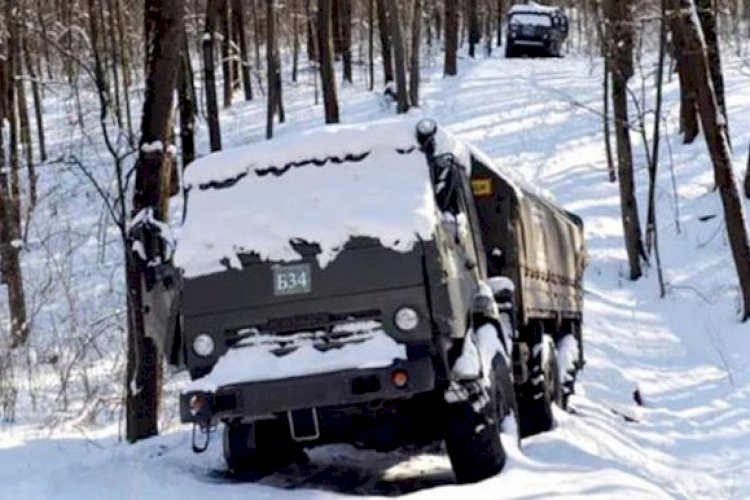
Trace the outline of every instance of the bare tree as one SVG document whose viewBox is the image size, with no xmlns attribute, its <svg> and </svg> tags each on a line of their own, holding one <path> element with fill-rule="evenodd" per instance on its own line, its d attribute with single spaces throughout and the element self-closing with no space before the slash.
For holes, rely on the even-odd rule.
<svg viewBox="0 0 750 500">
<path fill-rule="evenodd" d="M 219 18 L 221 23 L 222 41 L 221 46 L 223 85 L 223 106 L 226 108 L 231 107 L 233 95 L 235 74 L 234 72 L 232 42 L 232 38 L 231 5 L 230 0 L 221 0 L 221 4 L 219 14 Z"/>
<path fill-rule="evenodd" d="M 326 123 L 330 124 L 339 122 L 339 109 L 333 65 L 333 56 L 331 36 L 332 20 L 332 7 L 331 0 L 318 0 L 317 26 L 318 38 L 318 46 L 320 62 L 320 70 L 325 112 L 325 119 Z"/>
<path fill-rule="evenodd" d="M 683 142 L 686 144 L 691 144 L 699 134 L 699 127 L 697 105 L 697 96 L 696 85 L 694 81 L 694 71 L 689 62 L 689 55 L 684 53 L 684 42 L 682 39 L 683 35 L 677 16 L 670 16 L 670 28 L 672 35 L 672 42 L 680 84 L 680 130 L 683 134 Z"/>
<path fill-rule="evenodd" d="M 236 35 L 239 41 L 239 48 L 240 70 L 242 77 L 242 82 L 246 101 L 253 100 L 253 93 L 251 75 L 250 64 L 245 26 L 246 21 L 245 19 L 244 6 L 242 0 L 232 0 L 232 5 L 233 31 Z"/>
<path fill-rule="evenodd" d="M 0 54 L 0 279 L 6 286 L 11 323 L 10 328 L 10 348 L 21 347 L 27 341 L 29 334 L 22 270 L 20 264 L 21 236 L 20 213 L 21 209 L 18 173 L 19 168 L 18 127 L 16 116 L 16 98 L 17 86 L 14 82 L 18 64 L 19 42 L 17 23 L 8 22 L 7 38 L 0 34 L 1 44 L 6 50 L 4 54 Z M 5 3 L 5 20 L 12 20 L 19 7 L 19 0 L 10 0 Z M 9 141 L 7 154 L 4 147 L 5 127 L 6 122 L 8 129 L 7 137 Z"/>
<path fill-rule="evenodd" d="M 352 20 L 352 0 L 341 0 L 336 3 L 337 31 L 343 65 L 343 70 L 342 74 L 344 82 L 352 83 L 352 32 L 351 28 Z"/>
<path fill-rule="evenodd" d="M 627 90 L 628 80 L 634 75 L 633 60 L 632 0 L 607 0 L 605 7 L 605 14 L 610 31 L 607 35 L 611 42 L 610 67 L 612 74 L 612 90 L 618 157 L 618 168 L 624 235 L 630 270 L 630 280 L 637 280 L 642 276 L 641 259 L 643 248 L 637 201 L 635 194 L 634 171 L 627 98 Z"/>
<path fill-rule="evenodd" d="M 180 65 L 178 80 L 178 103 L 180 123 L 180 138 L 182 154 L 182 167 L 184 168 L 195 159 L 195 140 L 194 136 L 195 122 L 195 109 L 196 107 L 194 81 L 190 58 L 189 47 L 186 37 L 183 46 L 183 56 Z"/>
<path fill-rule="evenodd" d="M 422 8 L 422 0 L 414 0 L 413 9 L 411 35 L 411 56 L 410 69 L 409 92 L 409 99 L 412 106 L 419 106 L 420 65 L 420 57 L 421 29 L 423 13 Z"/>
<path fill-rule="evenodd" d="M 384 80 L 386 84 L 394 81 L 393 58 L 393 54 L 391 40 L 391 31 L 389 25 L 389 17 L 385 2 L 389 0 L 376 0 L 378 23 L 381 47 L 381 53 L 384 71 Z"/>
<path fill-rule="evenodd" d="M 273 137 L 274 119 L 279 102 L 277 94 L 279 89 L 277 83 L 278 72 L 276 67 L 277 63 L 276 25 L 274 12 L 275 6 L 275 0 L 266 0 L 266 54 L 267 76 L 268 89 L 267 102 L 266 138 L 269 139 Z"/>
<path fill-rule="evenodd" d="M 648 207 L 646 235 L 646 254 L 650 257 L 652 249 L 654 252 L 660 289 L 660 296 L 664 297 L 666 293 L 658 241 L 658 231 L 656 209 L 656 180 L 659 163 L 660 143 L 660 132 L 663 98 L 663 83 L 667 36 L 667 0 L 661 0 L 661 9 L 659 51 L 656 88 L 657 93 L 656 98 L 652 153 L 650 157 Z"/>
<path fill-rule="evenodd" d="M 368 0 L 368 70 L 369 82 L 368 87 L 371 92 L 374 88 L 375 82 L 374 45 L 374 12 L 375 8 L 374 4 L 374 0 Z"/>
<path fill-rule="evenodd" d="M 402 32 L 400 11 L 397 0 L 387 0 L 389 9 L 390 25 L 394 50 L 394 58 L 396 73 L 397 99 L 397 113 L 404 113 L 408 111 L 409 107 L 409 101 L 406 76 L 406 61 L 404 43 Z"/>
<path fill-rule="evenodd" d="M 697 85 L 699 113 L 707 145 L 714 168 L 715 180 L 722 200 L 727 231 L 742 294 L 742 321 L 750 319 L 750 248 L 743 204 L 734 174 L 726 124 L 714 89 L 706 45 L 693 0 L 672 0 L 677 21 L 682 32 L 682 49 L 688 58 L 695 75 Z"/>
<path fill-rule="evenodd" d="M 445 51 L 444 74 L 448 76 L 453 76 L 457 74 L 458 28 L 458 0 L 444 0 L 445 8 Z"/>
<path fill-rule="evenodd" d="M 149 208 L 156 218 L 163 221 L 168 218 L 169 196 L 173 188 L 175 161 L 169 147 L 173 104 L 179 70 L 182 61 L 181 50 L 184 34 L 184 0 L 145 0 L 145 30 L 146 80 L 139 154 L 136 166 L 136 179 L 132 213 L 137 214 Z M 134 442 L 157 434 L 161 384 L 161 356 L 153 340 L 146 336 L 143 313 L 143 277 L 132 252 L 126 252 L 126 266 L 128 282 L 128 308 L 129 314 L 127 371 L 126 378 L 126 437 L 129 442 Z"/>
<path fill-rule="evenodd" d="M 216 88 L 215 65 L 214 53 L 215 49 L 216 23 L 222 0 L 207 0 L 204 30 L 202 43 L 204 78 L 204 85 L 211 152 L 222 149 L 221 133 L 218 110 L 218 104 Z"/>
<path fill-rule="evenodd" d="M 717 102 L 724 117 L 728 122 L 725 100 L 724 83 L 717 29 L 716 8 L 716 0 L 695 0 L 699 18 L 707 48 L 707 53 L 712 80 Z"/>
<path fill-rule="evenodd" d="M 496 27 L 497 35 L 497 43 L 498 47 L 502 46 L 503 42 L 503 28 L 505 13 L 505 0 L 497 0 L 497 22 L 496 20 L 497 28 Z"/>
<path fill-rule="evenodd" d="M 478 1 L 476 0 L 467 0 L 468 20 L 468 24 L 469 56 L 474 58 L 476 54 L 476 46 L 481 40 L 481 34 L 479 22 Z"/>
</svg>

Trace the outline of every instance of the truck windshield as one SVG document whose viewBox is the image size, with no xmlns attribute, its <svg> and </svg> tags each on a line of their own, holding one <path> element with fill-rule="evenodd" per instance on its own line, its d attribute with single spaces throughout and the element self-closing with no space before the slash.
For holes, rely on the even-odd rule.
<svg viewBox="0 0 750 500">
<path fill-rule="evenodd" d="M 516 25 L 526 25 L 546 27 L 553 27 L 552 19 L 549 15 L 537 13 L 516 13 L 511 16 L 509 23 L 511 26 Z"/>
</svg>

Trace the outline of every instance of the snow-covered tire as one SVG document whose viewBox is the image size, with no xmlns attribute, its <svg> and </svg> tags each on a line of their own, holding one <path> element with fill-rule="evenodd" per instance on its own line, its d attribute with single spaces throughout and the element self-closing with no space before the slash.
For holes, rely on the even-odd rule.
<svg viewBox="0 0 750 500">
<path fill-rule="evenodd" d="M 508 42 L 506 43 L 505 54 L 505 58 L 509 59 L 512 58 L 517 58 L 519 55 L 518 50 L 514 47 L 512 43 Z"/>
<path fill-rule="evenodd" d="M 490 389 L 480 388 L 481 382 L 465 382 L 469 384 L 477 384 L 467 392 L 474 393 L 485 392 L 485 397 L 490 399 L 479 409 L 477 401 L 462 401 L 448 404 L 445 412 L 446 418 L 445 442 L 457 482 L 461 484 L 477 482 L 498 474 L 505 467 L 506 455 L 500 436 L 504 417 L 515 408 L 515 401 L 508 367 L 501 355 L 497 355 L 493 363 L 492 381 Z"/>
<path fill-rule="evenodd" d="M 545 398 L 548 405 L 557 404 L 562 407 L 562 391 L 561 384 L 559 363 L 556 346 L 554 342 L 551 338 L 547 337 L 543 340 L 548 343 L 546 359 L 543 360 L 543 366 L 545 381 Z"/>
<path fill-rule="evenodd" d="M 224 457 L 230 471 L 235 474 L 251 474 L 264 475 L 272 473 L 304 457 L 304 453 L 299 445 L 293 442 L 289 436 L 288 428 L 282 419 L 278 418 L 274 420 L 263 420 L 248 424 L 227 424 L 224 429 L 223 442 Z"/>
<path fill-rule="evenodd" d="M 580 368 L 578 349 L 578 341 L 573 333 L 563 335 L 557 342 L 558 356 L 557 360 L 559 365 L 558 371 L 560 379 L 560 389 L 561 393 L 559 403 L 560 407 L 567 411 L 570 396 L 575 393 L 575 385 L 578 372 Z M 575 352 L 571 353 L 569 344 L 575 345 Z"/>
<path fill-rule="evenodd" d="M 542 332 L 541 325 L 533 325 L 533 330 L 529 333 L 531 337 L 530 342 L 529 376 L 527 381 L 520 385 L 516 386 L 516 393 L 520 420 L 519 424 L 521 437 L 526 437 L 551 430 L 554 423 L 552 409 L 552 403 L 559 392 L 559 383 L 557 388 L 553 385 L 558 376 L 552 377 L 553 386 L 548 384 L 549 377 L 545 377 L 545 373 L 549 373 L 553 368 L 556 370 L 556 356 L 551 354 L 545 358 L 544 352 L 554 351 L 553 346 L 544 347 L 545 337 Z M 550 366 L 551 363 L 555 363 L 554 367 Z"/>
</svg>

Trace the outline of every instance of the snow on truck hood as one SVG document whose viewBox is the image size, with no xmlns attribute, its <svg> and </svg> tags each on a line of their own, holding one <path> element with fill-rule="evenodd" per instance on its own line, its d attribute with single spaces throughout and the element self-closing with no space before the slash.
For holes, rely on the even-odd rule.
<svg viewBox="0 0 750 500">
<path fill-rule="evenodd" d="M 405 252 L 410 251 L 419 239 L 430 239 L 438 219 L 427 163 L 416 142 L 415 130 L 416 120 L 387 120 L 374 124 L 325 127 L 208 155 L 191 164 L 185 174 L 185 185 L 188 190 L 187 213 L 183 225 L 176 230 L 177 244 L 175 263 L 184 270 L 186 278 L 226 271 L 226 261 L 232 268 L 241 268 L 236 253 L 254 252 L 264 259 L 279 261 L 292 261 L 300 258 L 289 243 L 295 239 L 320 244 L 319 264 L 324 267 L 333 260 L 350 237 L 363 236 L 377 238 L 383 246 Z"/>
</svg>

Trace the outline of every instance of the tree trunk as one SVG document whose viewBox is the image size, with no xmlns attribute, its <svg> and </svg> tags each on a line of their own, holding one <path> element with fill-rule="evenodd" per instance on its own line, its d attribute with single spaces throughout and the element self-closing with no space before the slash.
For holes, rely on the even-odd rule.
<svg viewBox="0 0 750 500">
<path fill-rule="evenodd" d="M 28 36 L 23 39 L 25 46 L 24 51 L 26 55 L 26 63 L 31 83 L 32 92 L 36 125 L 40 159 L 44 163 L 47 159 L 47 155 L 45 142 L 44 123 L 41 92 L 40 90 L 39 77 L 35 70 L 28 48 Z"/>
<path fill-rule="evenodd" d="M 266 138 L 270 140 L 273 136 L 275 112 L 278 104 L 277 95 L 278 88 L 276 82 L 277 73 L 276 68 L 277 59 L 276 54 L 276 26 L 274 13 L 275 5 L 275 0 L 266 0 L 266 48 L 267 82 L 268 92 L 267 99 L 267 109 Z"/>
<path fill-rule="evenodd" d="M 19 44 L 19 51 L 17 55 L 17 68 L 18 78 L 16 81 L 17 103 L 17 110 L 19 126 L 20 138 L 26 165 L 29 185 L 29 196 L 27 212 L 32 212 L 37 202 L 37 176 L 34 163 L 32 139 L 30 121 L 26 96 L 24 66 L 24 56 L 29 58 L 29 54 L 24 54 Z"/>
<path fill-rule="evenodd" d="M 337 4 L 339 24 L 338 22 L 340 50 L 342 56 L 343 68 L 343 79 L 345 82 L 352 83 L 352 53 L 351 49 L 352 41 L 352 32 L 351 28 L 352 18 L 352 11 L 351 0 L 339 0 Z"/>
<path fill-rule="evenodd" d="M 680 130 L 683 135 L 683 142 L 686 144 L 691 144 L 699 134 L 699 127 L 697 107 L 697 98 L 695 84 L 693 75 L 694 71 L 690 66 L 688 56 L 684 52 L 683 34 L 677 16 L 673 16 L 670 20 L 670 30 L 672 35 L 674 54 L 676 62 L 680 85 Z"/>
<path fill-rule="evenodd" d="M 411 60 L 409 88 L 409 99 L 412 106 L 419 106 L 420 65 L 420 51 L 421 29 L 423 13 L 422 8 L 422 0 L 414 0 L 413 9 L 411 37 Z"/>
<path fill-rule="evenodd" d="M 242 82 L 246 101 L 251 101 L 253 97 L 251 74 L 250 65 L 245 27 L 245 17 L 243 4 L 242 0 L 232 0 L 232 7 L 233 29 L 237 36 L 239 41 L 240 59 L 240 70 L 242 77 Z"/>
<path fill-rule="evenodd" d="M 723 118 L 714 89 L 706 45 L 692 0 L 672 0 L 677 8 L 678 21 L 682 30 L 683 49 L 687 56 L 696 78 L 697 85 L 699 113 L 708 149 L 713 163 L 716 183 L 722 200 L 727 231 L 742 294 L 743 307 L 742 320 L 750 319 L 750 248 L 743 204 L 734 174 L 727 132 L 726 122 Z"/>
<path fill-rule="evenodd" d="M 632 149 L 627 100 L 627 83 L 634 73 L 633 64 L 633 49 L 632 0 L 607 0 L 606 13 L 609 28 L 608 39 L 613 40 L 610 49 L 614 114 L 618 156 L 618 174 L 620 187 L 621 207 L 625 242 L 630 270 L 629 276 L 631 280 L 637 280 L 642 276 L 641 261 L 643 246 L 635 188 Z"/>
<path fill-rule="evenodd" d="M 468 24 L 469 56 L 474 59 L 476 53 L 476 46 L 481 40 L 481 34 L 478 13 L 478 0 L 468 0 L 467 4 L 468 14 Z"/>
<path fill-rule="evenodd" d="M 234 87 L 234 78 L 232 60 L 233 55 L 232 50 L 232 37 L 230 0 L 220 0 L 221 4 L 220 11 L 220 16 L 222 35 L 221 51 L 222 59 L 223 89 L 223 107 L 227 108 L 231 107 Z"/>
<path fill-rule="evenodd" d="M 135 139 L 132 117 L 130 98 L 131 77 L 129 63 L 130 60 L 128 47 L 125 42 L 125 29 L 123 19 L 121 0 L 114 0 L 117 20 L 118 44 L 120 48 L 121 60 L 121 65 L 123 76 L 123 97 L 125 104 L 125 109 L 129 143 L 134 145 Z"/>
<path fill-rule="evenodd" d="M 445 0 L 445 51 L 444 74 L 449 76 L 453 76 L 457 74 L 457 61 L 458 39 L 458 0 Z"/>
<path fill-rule="evenodd" d="M 169 148 L 173 102 L 182 57 L 181 50 L 184 38 L 184 0 L 146 0 L 145 10 L 146 62 L 146 79 L 139 154 L 135 169 L 136 175 L 133 208 L 134 215 L 146 208 L 153 208 L 156 217 L 163 221 L 168 219 L 169 196 L 173 189 L 174 157 Z M 145 335 L 143 320 L 142 284 L 143 278 L 140 270 L 136 269 L 133 253 L 127 250 L 126 263 L 129 310 L 129 320 L 126 392 L 126 437 L 129 442 L 134 442 L 157 434 L 161 383 L 161 357 L 153 340 Z"/>
<path fill-rule="evenodd" d="M 122 104 L 119 71 L 120 57 L 119 48 L 116 37 L 116 14 L 113 0 L 107 0 L 108 17 L 110 24 L 110 28 L 108 31 L 111 55 L 111 63 L 112 79 L 114 94 L 114 109 L 118 127 L 120 129 L 124 128 L 122 113 Z M 105 31 L 107 31 L 106 27 L 102 21 Z"/>
<path fill-rule="evenodd" d="M 603 90 L 603 129 L 607 162 L 610 182 L 616 182 L 617 178 L 613 154 L 611 137 L 610 99 L 611 101 L 610 86 L 611 74 L 609 66 L 610 66 L 609 58 L 605 57 L 604 67 Z"/>
<path fill-rule="evenodd" d="M 374 46 L 374 0 L 368 0 L 368 60 L 369 82 L 369 89 L 370 91 L 374 90 L 375 81 Z"/>
<path fill-rule="evenodd" d="M 194 83 L 187 39 L 185 39 L 183 47 L 183 56 L 181 60 L 178 78 L 178 103 L 180 123 L 180 137 L 182 153 L 182 168 L 187 167 L 195 158 L 195 141 L 194 137 L 195 121 L 195 112 L 196 104 L 193 98 L 194 94 Z"/>
<path fill-rule="evenodd" d="M 292 0 L 292 19 L 293 41 L 292 45 L 293 47 L 293 56 L 291 80 L 296 83 L 298 79 L 299 51 L 300 52 L 299 32 L 298 21 L 298 0 Z"/>
<path fill-rule="evenodd" d="M 667 0 L 661 0 L 661 10 L 658 65 L 657 70 L 657 88 L 653 140 L 653 147 L 649 169 L 649 183 L 648 206 L 646 237 L 646 253 L 649 258 L 653 249 L 655 256 L 661 298 L 666 295 L 666 291 L 661 262 L 658 240 L 658 233 L 655 194 L 656 196 L 656 182 L 659 163 L 660 141 L 660 131 L 663 97 L 663 82 L 667 37 Z"/>
<path fill-rule="evenodd" d="M 715 0 L 695 0 L 699 18 L 707 48 L 707 53 L 712 80 L 717 101 L 722 114 L 728 124 L 728 118 L 725 101 L 724 81 L 723 77 L 720 52 L 717 29 L 716 8 L 716 4 Z"/>
<path fill-rule="evenodd" d="M 210 143 L 210 147 L 211 151 L 221 150 L 222 146 L 220 126 L 218 110 L 218 104 L 216 88 L 215 65 L 214 55 L 215 51 L 214 45 L 216 26 L 216 20 L 219 13 L 220 4 L 223 0 L 208 0 L 206 11 L 204 34 L 202 40 L 202 47 L 204 67 L 204 83 Z"/>
<path fill-rule="evenodd" d="M 405 113 L 409 110 L 409 105 L 406 75 L 406 62 L 399 9 L 398 4 L 398 0 L 388 0 L 390 24 L 394 49 L 394 59 L 396 72 L 397 94 L 397 114 Z"/>
<path fill-rule="evenodd" d="M 5 54 L 0 54 L 0 278 L 6 286 L 8 297 L 8 307 L 10 315 L 10 348 L 16 348 L 25 344 L 29 335 L 22 271 L 20 263 L 21 237 L 20 212 L 20 196 L 18 182 L 19 159 L 18 148 L 18 123 L 16 119 L 16 96 L 17 86 L 14 81 L 19 63 L 19 26 L 15 23 L 10 23 L 8 30 L 9 40 L 2 46 L 7 50 Z M 19 7 L 18 0 L 10 0 L 5 3 L 5 19 L 13 19 L 12 13 L 16 12 Z M 4 144 L 4 127 L 7 122 L 9 129 L 9 150 L 6 154 L 10 165 L 6 165 L 6 155 Z"/>
<path fill-rule="evenodd" d="M 320 70 L 325 112 L 325 120 L 327 124 L 339 123 L 339 111 L 333 65 L 332 34 L 332 15 L 331 11 L 332 5 L 331 0 L 318 0 L 317 26 L 318 38 L 318 48 L 320 60 L 319 64 Z"/>
<path fill-rule="evenodd" d="M 389 25 L 389 20 L 385 2 L 390 0 L 376 0 L 378 23 L 381 46 L 382 58 L 384 70 L 384 80 L 387 87 L 389 82 L 394 82 L 393 58 L 393 54 L 391 42 L 391 31 Z"/>
<path fill-rule="evenodd" d="M 262 8 L 261 0 L 251 0 L 251 12 L 253 20 L 254 51 L 255 57 L 255 68 L 259 75 L 260 74 L 261 66 L 260 45 L 261 47 L 261 27 L 259 17 L 259 12 Z"/>
<path fill-rule="evenodd" d="M 503 28 L 505 13 L 504 0 L 497 0 L 497 43 L 498 47 L 501 47 L 503 43 Z"/>
</svg>

